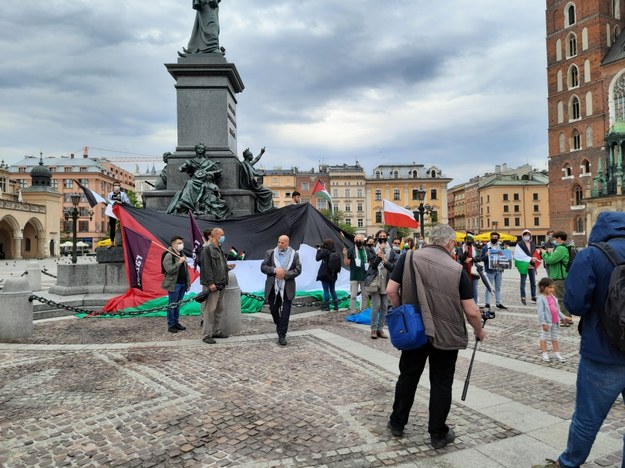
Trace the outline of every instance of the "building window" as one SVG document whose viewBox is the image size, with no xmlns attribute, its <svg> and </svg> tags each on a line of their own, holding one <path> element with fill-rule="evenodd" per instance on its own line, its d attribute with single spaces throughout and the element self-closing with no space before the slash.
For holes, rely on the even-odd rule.
<svg viewBox="0 0 625 468">
<path fill-rule="evenodd" d="M 357 196 L 358 198 L 362 198 L 363 196 L 363 190 L 362 188 L 358 188 L 357 191 Z"/>
<path fill-rule="evenodd" d="M 345 211 L 347 212 L 351 212 L 351 204 L 347 203 L 345 206 Z"/>
<path fill-rule="evenodd" d="M 417 189 L 412 189 L 412 200 L 418 200 L 418 194 L 419 190 Z"/>
<path fill-rule="evenodd" d="M 514 205 L 514 212 L 518 213 L 520 210 L 520 205 Z"/>
<path fill-rule="evenodd" d="M 578 130 L 573 130 L 572 135 L 572 148 L 573 150 L 577 150 L 581 149 L 581 136 Z"/>
<path fill-rule="evenodd" d="M 85 167 L 80 167 L 79 172 L 84 173 L 88 172 L 87 171 L 87 168 Z"/>
<path fill-rule="evenodd" d="M 583 205 L 583 191 L 581 186 L 577 185 L 574 190 L 574 205 L 577 206 Z"/>
<path fill-rule="evenodd" d="M 364 227 L 364 220 L 362 218 L 358 218 L 357 221 L 357 227 L 361 228 Z"/>
<path fill-rule="evenodd" d="M 326 200 L 320 197 L 317 197 L 316 202 L 316 208 L 319 210 L 323 210 L 327 209 L 327 207 Z"/>
<path fill-rule="evenodd" d="M 507 205 L 503 205 L 503 211 L 504 213 L 508 213 L 509 211 L 509 206 Z"/>
<path fill-rule="evenodd" d="M 566 163 L 562 169 L 563 173 L 563 177 L 571 177 L 572 175 L 572 169 L 570 164 L 568 163 Z"/>
<path fill-rule="evenodd" d="M 375 177 L 376 179 L 380 179 L 382 175 L 380 170 L 376 170 L 375 173 Z"/>
<path fill-rule="evenodd" d="M 584 63 L 584 82 L 587 83 L 591 81 L 591 75 L 590 62 L 587 58 Z"/>
<path fill-rule="evenodd" d="M 568 37 L 567 44 L 567 58 L 573 57 L 577 55 L 577 41 L 576 37 L 574 33 L 570 33 Z"/>
<path fill-rule="evenodd" d="M 615 120 L 621 121 L 625 121 L 625 74 L 621 74 L 621 75 L 615 83 L 612 97 L 615 111 Z"/>
<path fill-rule="evenodd" d="M 584 233 L 585 231 L 585 226 L 584 219 L 582 216 L 578 216 L 575 220 L 575 231 L 578 233 Z"/>
<path fill-rule="evenodd" d="M 363 212 L 363 204 L 362 202 L 358 202 L 357 205 L 357 211 L 359 212 Z"/>
<path fill-rule="evenodd" d="M 571 65 L 569 69 L 568 85 L 569 89 L 578 87 L 579 85 L 579 70 L 577 66 L 578 65 Z"/>
<path fill-rule="evenodd" d="M 89 232 L 89 222 L 87 221 L 79 221 L 78 226 L 78 231 L 82 233 L 87 232 Z"/>
<path fill-rule="evenodd" d="M 588 30 L 585 26 L 582 30 L 582 50 L 584 51 L 588 49 Z"/>
<path fill-rule="evenodd" d="M 58 189 L 58 179 L 51 179 L 51 188 L 56 189 Z"/>
<path fill-rule="evenodd" d="M 586 129 L 586 147 L 592 147 L 593 145 L 593 137 L 592 126 L 588 126 Z"/>
<path fill-rule="evenodd" d="M 418 172 L 415 168 L 415 170 L 412 170 L 411 175 L 413 179 L 419 178 L 418 177 Z"/>
<path fill-rule="evenodd" d="M 575 6 L 576 5 L 572 4 L 567 7 L 565 16 L 566 18 L 566 25 L 564 26 L 569 26 L 574 25 L 576 21 Z"/>
<path fill-rule="evenodd" d="M 509 199 L 509 197 L 507 193 L 505 194 L 503 194 L 503 201 L 508 201 Z"/>
<path fill-rule="evenodd" d="M 518 218 L 514 218 L 514 223 L 515 227 L 519 227 L 520 225 L 520 218 L 516 217 Z"/>
<path fill-rule="evenodd" d="M 376 201 L 380 201 L 382 200 L 382 196 L 381 189 L 376 189 L 375 192 L 375 199 Z"/>
<path fill-rule="evenodd" d="M 273 177 L 272 180 L 272 184 L 274 184 L 274 185 L 279 183 L 279 179 L 277 177 Z"/>
<path fill-rule="evenodd" d="M 581 170 L 581 174 L 590 174 L 590 162 L 587 160 L 583 160 L 581 166 L 580 165 Z"/>
<path fill-rule="evenodd" d="M 349 226 L 353 225 L 352 224 L 352 219 L 350 218 L 346 218 L 345 220 L 345 224 Z"/>
<path fill-rule="evenodd" d="M 593 113 L 593 101 L 592 94 L 590 91 L 586 93 L 586 103 L 585 101 L 586 107 L 586 116 L 591 116 Z"/>
<path fill-rule="evenodd" d="M 533 193 L 532 196 L 532 200 L 537 201 L 539 200 L 539 194 L 537 193 Z"/>
<path fill-rule="evenodd" d="M 278 191 L 272 191 L 272 194 L 273 198 L 279 198 L 280 195 Z"/>
<path fill-rule="evenodd" d="M 437 189 L 431 189 L 430 192 L 430 200 L 437 200 Z"/>
<path fill-rule="evenodd" d="M 394 179 L 398 179 L 399 177 L 399 172 L 397 170 L 393 170 L 395 171 L 392 171 L 392 175 Z"/>
<path fill-rule="evenodd" d="M 337 198 L 339 197 L 339 193 L 338 189 L 333 189 L 333 198 Z"/>
<path fill-rule="evenodd" d="M 535 213 L 536 212 L 540 211 L 539 209 L 539 205 L 533 205 L 533 209 Z"/>
<path fill-rule="evenodd" d="M 520 199 L 520 197 L 518 193 L 514 193 L 513 196 L 513 200 L 515 201 L 519 201 Z"/>
<path fill-rule="evenodd" d="M 345 196 L 346 198 L 350 198 L 351 196 L 351 190 L 348 188 L 346 188 L 345 191 Z"/>
<path fill-rule="evenodd" d="M 540 226 L 540 217 L 534 217 L 534 224 L 535 228 L 536 226 Z"/>
<path fill-rule="evenodd" d="M 309 182 L 303 182 L 301 185 L 301 190 L 304 191 L 310 191 Z"/>
<path fill-rule="evenodd" d="M 509 227 L 510 225 L 510 219 L 508 218 L 504 218 L 504 227 Z"/>
<path fill-rule="evenodd" d="M 395 201 L 400 200 L 400 191 L 397 187 L 393 192 L 393 198 Z"/>
<path fill-rule="evenodd" d="M 382 222 L 382 212 L 378 210 L 378 211 L 375 212 L 375 223 L 377 224 L 381 224 Z"/>
<path fill-rule="evenodd" d="M 580 103 L 579 98 L 576 97 L 578 96 L 573 96 L 570 101 L 569 114 L 570 120 L 579 120 L 581 117 L 580 107 Z"/>
<path fill-rule="evenodd" d="M 564 133 L 560 133 L 559 138 L 559 152 L 562 153 L 565 151 L 565 137 Z"/>
<path fill-rule="evenodd" d="M 26 173 L 26 167 L 19 167 L 18 170 L 19 173 Z"/>
</svg>

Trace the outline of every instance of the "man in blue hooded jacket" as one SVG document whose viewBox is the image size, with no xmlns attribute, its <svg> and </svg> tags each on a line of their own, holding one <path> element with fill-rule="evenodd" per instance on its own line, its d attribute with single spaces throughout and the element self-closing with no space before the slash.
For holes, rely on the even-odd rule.
<svg viewBox="0 0 625 468">
<path fill-rule="evenodd" d="M 625 400 L 625 354 L 610 344 L 599 320 L 606 299 L 613 265 L 600 248 L 589 246 L 578 253 L 566 280 L 565 305 L 571 313 L 582 317 L 580 327 L 581 333 L 580 356 L 576 385 L 576 403 L 569 430 L 567 447 L 558 460 L 543 466 L 577 467 L 586 461 L 598 432 L 613 404 L 620 394 Z M 625 212 L 601 212 L 598 217 L 589 237 L 589 244 L 607 242 L 625 260 Z"/>
</svg>

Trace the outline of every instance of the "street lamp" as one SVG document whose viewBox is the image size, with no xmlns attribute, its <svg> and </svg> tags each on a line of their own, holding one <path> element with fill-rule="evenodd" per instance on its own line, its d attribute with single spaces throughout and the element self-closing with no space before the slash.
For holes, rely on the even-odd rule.
<svg viewBox="0 0 625 468">
<path fill-rule="evenodd" d="M 77 263 L 77 220 L 79 216 L 78 204 L 79 204 L 81 197 L 78 193 L 74 193 L 70 196 L 73 207 L 72 209 L 66 209 L 64 212 L 64 217 L 67 222 L 71 217 L 72 221 L 72 263 Z M 88 214 L 91 221 L 92 219 L 94 212 L 90 210 Z"/>
<path fill-rule="evenodd" d="M 419 219 L 420 227 L 420 233 L 421 237 L 425 238 L 424 223 L 424 214 L 426 210 L 430 210 L 429 205 L 424 205 L 423 202 L 425 200 L 426 190 L 422 188 L 415 190 L 416 199 L 419 201 L 418 211 L 413 212 L 414 216 Z"/>
</svg>

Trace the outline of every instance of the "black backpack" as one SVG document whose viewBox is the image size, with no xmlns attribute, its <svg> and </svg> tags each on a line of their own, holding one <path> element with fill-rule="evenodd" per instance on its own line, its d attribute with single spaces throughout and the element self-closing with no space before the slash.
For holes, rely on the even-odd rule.
<svg viewBox="0 0 625 468">
<path fill-rule="evenodd" d="M 611 275 L 606 298 L 603 309 L 599 316 L 601 324 L 608 338 L 608 342 L 621 351 L 625 353 L 625 263 L 617 252 L 606 242 L 600 242 L 592 245 L 600 249 L 610 260 L 614 266 Z"/>
<path fill-rule="evenodd" d="M 569 260 L 567 264 L 565 265 L 565 269 L 567 273 L 569 272 L 572 264 L 574 260 L 577 253 L 577 248 L 573 245 L 565 245 L 568 251 L 569 255 Z"/>
<path fill-rule="evenodd" d="M 341 259 L 339 255 L 334 251 L 332 251 L 329 256 L 328 259 L 328 272 L 331 276 L 332 275 L 339 273 L 341 269 Z"/>
</svg>

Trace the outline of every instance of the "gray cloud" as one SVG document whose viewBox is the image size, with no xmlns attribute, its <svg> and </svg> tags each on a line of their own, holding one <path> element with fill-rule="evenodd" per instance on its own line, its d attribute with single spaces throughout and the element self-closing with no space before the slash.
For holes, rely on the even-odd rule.
<svg viewBox="0 0 625 468">
<path fill-rule="evenodd" d="M 296 165 L 306 168 L 325 163 L 361 162 L 369 173 L 377 163 L 414 162 L 438 166 L 457 182 L 504 162 L 514 165 L 547 160 L 544 8 L 532 2 L 516 2 L 452 0 L 436 3 L 424 0 L 396 0 L 382 3 L 369 0 L 274 0 L 270 2 L 222 0 L 221 7 L 221 40 L 230 61 L 236 64 L 247 88 L 238 97 L 239 147 L 269 148 L 263 161 L 266 167 Z M 0 158 L 12 162 L 41 150 L 53 156 L 79 151 L 84 146 L 159 155 L 176 147 L 175 88 L 162 63 L 176 61 L 176 53 L 188 40 L 194 16 L 190 2 L 159 0 L 148 2 L 89 2 L 82 0 L 55 0 L 43 6 L 34 0 L 3 4 L 0 20 L 0 52 L 6 61 L 0 72 Z"/>
</svg>

